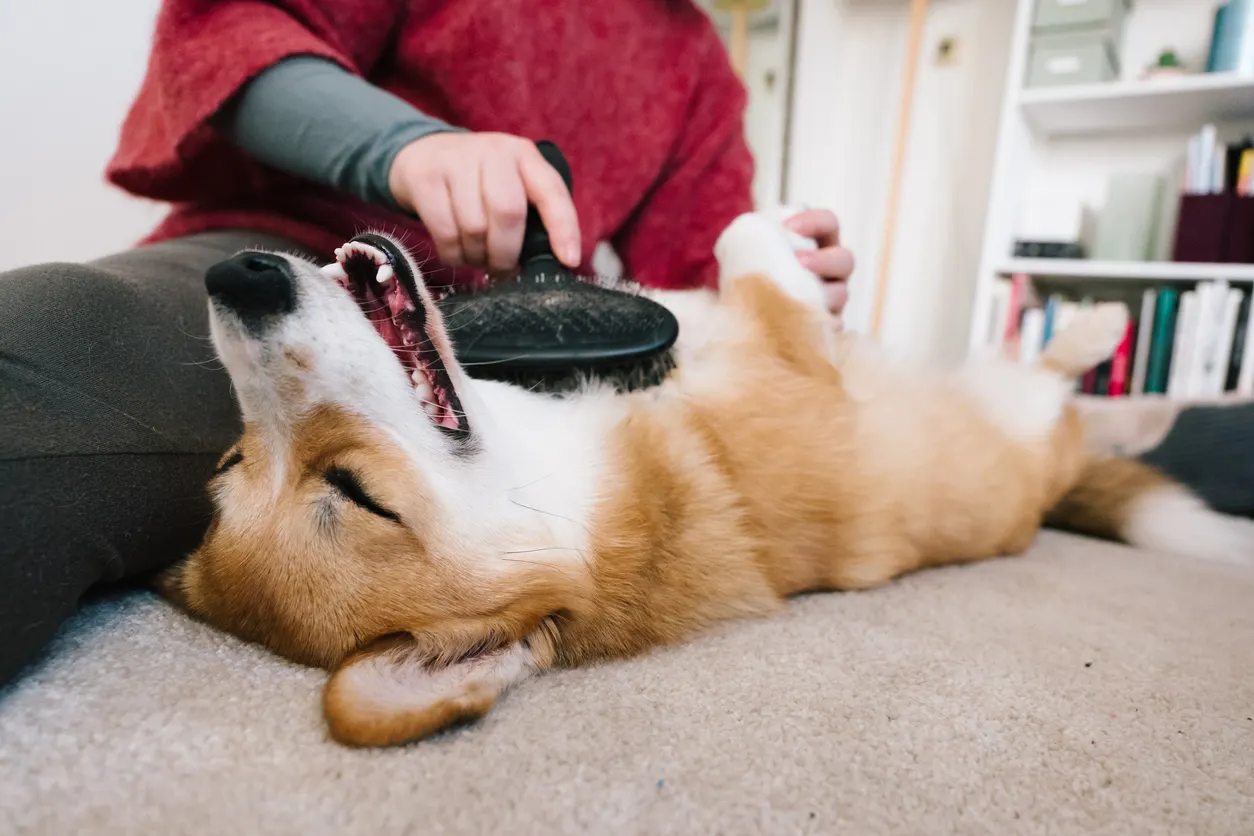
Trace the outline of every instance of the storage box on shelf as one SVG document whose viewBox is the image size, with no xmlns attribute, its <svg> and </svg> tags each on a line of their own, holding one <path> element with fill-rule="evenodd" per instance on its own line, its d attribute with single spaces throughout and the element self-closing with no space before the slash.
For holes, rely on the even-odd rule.
<svg viewBox="0 0 1254 836">
<path fill-rule="evenodd" d="M 1039 0 L 1033 20 L 1030 59 L 1026 87 L 1035 88 L 1113 81 L 1120 71 L 1120 48 L 1128 5 L 1127 0 Z"/>
</svg>

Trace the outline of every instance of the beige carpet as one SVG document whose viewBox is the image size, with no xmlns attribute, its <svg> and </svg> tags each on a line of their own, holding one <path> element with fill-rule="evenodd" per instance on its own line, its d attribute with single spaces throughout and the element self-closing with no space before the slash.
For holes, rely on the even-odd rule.
<svg viewBox="0 0 1254 836">
<path fill-rule="evenodd" d="M 317 707 L 322 674 L 289 665 L 188 620 L 143 594 L 91 607 L 65 631 L 50 660 L 0 698 L 0 833 L 77 834 L 387 834 L 1096 833 L 1250 834 L 1254 825 L 1254 570 L 1183 561 L 1048 533 L 1029 557 L 920 574 L 873 593 L 808 597 L 774 620 L 733 624 L 697 642 L 627 663 L 546 676 L 509 695 L 484 722 L 411 748 L 381 752 L 350 751 L 327 742 Z"/>
</svg>

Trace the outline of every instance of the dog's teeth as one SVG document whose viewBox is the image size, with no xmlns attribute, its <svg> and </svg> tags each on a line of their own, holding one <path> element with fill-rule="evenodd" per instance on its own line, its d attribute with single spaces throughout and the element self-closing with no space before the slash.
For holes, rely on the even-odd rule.
<svg viewBox="0 0 1254 836">
<path fill-rule="evenodd" d="M 421 400 L 429 402 L 434 400 L 434 393 L 433 393 L 425 373 L 421 370 L 416 370 L 411 375 L 411 379 L 414 385 L 415 391 Z"/>
<path fill-rule="evenodd" d="M 341 263 L 337 262 L 323 266 L 320 270 L 324 275 L 334 280 L 339 281 L 347 278 L 347 274 Z"/>
<path fill-rule="evenodd" d="M 378 269 L 376 276 L 376 281 L 382 286 L 386 287 L 392 283 L 395 279 L 395 274 L 391 264 L 385 264 Z"/>
<path fill-rule="evenodd" d="M 429 417 L 434 421 L 438 421 L 440 416 L 440 408 L 439 404 L 432 402 L 424 403 L 424 410 Z"/>
</svg>

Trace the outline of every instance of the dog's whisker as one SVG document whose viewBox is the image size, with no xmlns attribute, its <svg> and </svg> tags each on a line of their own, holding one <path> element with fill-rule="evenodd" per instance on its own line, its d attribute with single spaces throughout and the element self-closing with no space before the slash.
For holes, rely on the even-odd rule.
<svg viewBox="0 0 1254 836">
<path fill-rule="evenodd" d="M 515 491 L 524 489 L 530 487 L 555 475 L 557 471 L 553 471 L 520 486 L 506 489 L 509 491 Z"/>
<path fill-rule="evenodd" d="M 525 504 L 514 499 L 510 498 L 509 500 L 512 504 L 543 515 L 550 516 L 567 521 L 583 529 L 591 535 L 591 531 L 587 524 L 574 519 L 571 517 Z"/>
</svg>

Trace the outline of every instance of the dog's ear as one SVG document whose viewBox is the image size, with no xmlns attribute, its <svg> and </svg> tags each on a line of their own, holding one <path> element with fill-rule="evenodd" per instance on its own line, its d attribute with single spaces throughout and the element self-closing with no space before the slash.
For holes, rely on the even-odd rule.
<svg viewBox="0 0 1254 836">
<path fill-rule="evenodd" d="M 391 636 L 377 641 L 350 657 L 332 674 L 324 693 L 323 707 L 332 738 L 341 743 L 354 746 L 389 746 L 422 739 L 459 722 L 473 721 L 487 714 L 503 691 L 548 666 L 547 653 L 534 646 L 531 637 L 446 664 L 431 661 L 431 654 L 422 650 L 409 636 Z"/>
</svg>

